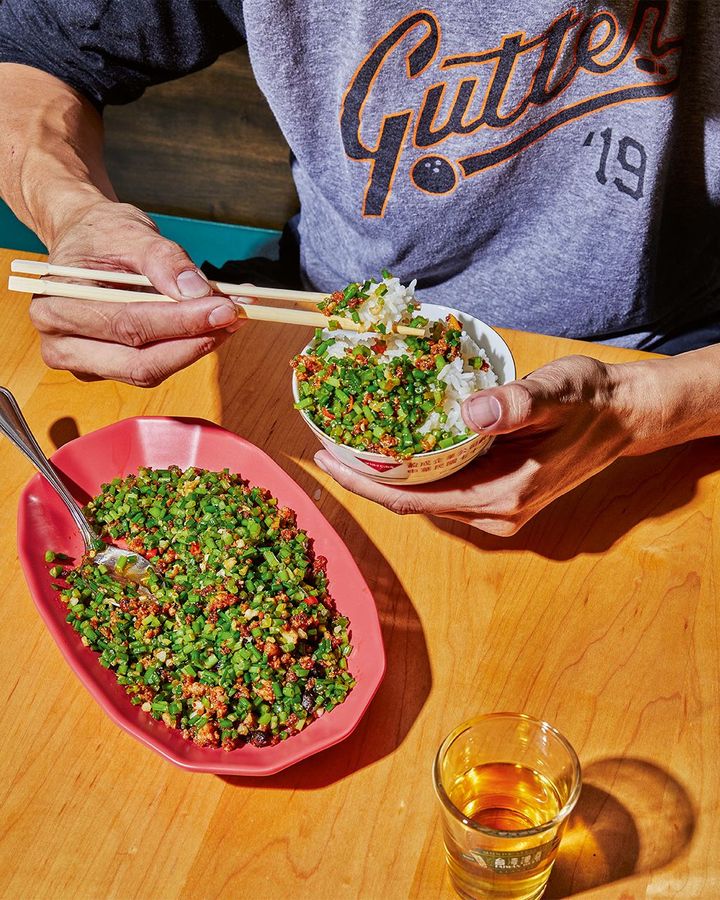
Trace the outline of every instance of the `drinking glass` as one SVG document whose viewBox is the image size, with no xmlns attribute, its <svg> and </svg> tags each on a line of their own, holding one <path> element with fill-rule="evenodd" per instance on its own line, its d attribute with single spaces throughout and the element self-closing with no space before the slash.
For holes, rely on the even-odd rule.
<svg viewBox="0 0 720 900">
<path fill-rule="evenodd" d="M 581 785 L 581 772 L 578 758 L 570 743 L 552 725 L 526 715 L 511 713 L 494 713 L 477 717 L 455 728 L 444 740 L 436 756 L 433 772 L 435 789 L 441 805 L 444 841 L 451 882 L 460 895 L 471 900 L 490 897 L 498 900 L 533 900 L 543 895 L 567 819 L 577 800 Z"/>
</svg>

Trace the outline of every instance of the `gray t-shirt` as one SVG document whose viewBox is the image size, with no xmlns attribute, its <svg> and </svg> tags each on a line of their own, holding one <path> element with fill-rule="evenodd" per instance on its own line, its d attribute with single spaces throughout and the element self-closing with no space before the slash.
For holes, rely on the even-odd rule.
<svg viewBox="0 0 720 900">
<path fill-rule="evenodd" d="M 6 0 L 0 6 L 0 59 L 26 62 L 57 74 L 101 105 L 136 98 L 146 86 L 208 64 L 220 53 L 246 39 L 254 72 L 291 147 L 301 210 L 299 225 L 302 270 L 308 285 L 327 291 L 387 268 L 404 280 L 416 277 L 423 298 L 465 309 L 496 325 L 648 348 L 670 336 L 720 322 L 720 6 L 711 1 L 574 2 L 551 0 L 462 3 L 439 0 L 426 8 L 392 0 L 322 4 L 275 0 L 144 0 L 73 0 Z"/>
</svg>

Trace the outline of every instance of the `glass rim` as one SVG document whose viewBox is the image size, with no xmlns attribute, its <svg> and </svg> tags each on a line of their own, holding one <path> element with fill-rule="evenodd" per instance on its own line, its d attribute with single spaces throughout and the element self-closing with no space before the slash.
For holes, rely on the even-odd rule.
<svg viewBox="0 0 720 900">
<path fill-rule="evenodd" d="M 484 835 L 497 838 L 521 838 L 530 837 L 545 833 L 562 823 L 569 815 L 576 804 L 582 785 L 581 765 L 576 752 L 570 743 L 560 731 L 546 721 L 523 713 L 503 712 L 495 712 L 480 715 L 466 721 L 455 727 L 443 740 L 436 754 L 433 766 L 433 781 L 436 793 L 444 808 L 459 822 L 472 830 Z M 555 816 L 546 822 L 530 828 L 509 831 L 490 828 L 474 822 L 463 814 L 449 797 L 442 782 L 441 771 L 441 761 L 451 745 L 462 732 L 479 723 L 493 719 L 505 719 L 522 720 L 552 734 L 560 743 L 567 753 L 571 763 L 573 775 L 573 785 L 567 800 Z"/>
</svg>

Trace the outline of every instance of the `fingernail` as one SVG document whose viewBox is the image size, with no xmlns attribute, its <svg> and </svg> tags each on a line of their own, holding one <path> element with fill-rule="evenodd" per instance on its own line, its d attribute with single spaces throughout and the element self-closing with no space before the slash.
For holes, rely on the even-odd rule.
<svg viewBox="0 0 720 900">
<path fill-rule="evenodd" d="M 316 464 L 324 473 L 329 474 L 328 470 L 321 457 L 319 453 L 313 458 Z"/>
<path fill-rule="evenodd" d="M 226 326 L 234 322 L 237 317 L 236 312 L 233 307 L 226 305 L 215 307 L 208 315 L 208 322 L 210 326 L 215 327 Z"/>
<path fill-rule="evenodd" d="M 229 297 L 233 302 L 241 304 L 252 304 L 255 302 L 254 298 L 250 297 L 234 296 Z"/>
<path fill-rule="evenodd" d="M 197 298 L 205 296 L 209 293 L 210 289 L 208 282 L 202 274 L 197 270 L 187 270 L 180 273 L 177 277 L 177 286 L 182 296 L 188 298 Z"/>
<path fill-rule="evenodd" d="M 493 396 L 488 397 L 480 395 L 466 401 L 464 409 L 466 419 L 473 429 L 480 429 L 487 428 L 495 424 L 501 416 L 501 407 L 497 399 Z"/>
</svg>

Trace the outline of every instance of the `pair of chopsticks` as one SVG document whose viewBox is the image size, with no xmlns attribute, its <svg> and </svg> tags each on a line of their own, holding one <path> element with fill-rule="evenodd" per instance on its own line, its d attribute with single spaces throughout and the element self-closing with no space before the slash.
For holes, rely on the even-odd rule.
<svg viewBox="0 0 720 900">
<path fill-rule="evenodd" d="M 23 293 L 40 294 L 94 301 L 123 303 L 142 302 L 179 302 L 164 294 L 101 287 L 94 285 L 42 280 L 11 275 L 8 281 L 8 289 Z M 347 317 L 326 316 L 318 310 L 244 304 L 236 301 L 236 305 L 241 315 L 248 319 L 325 328 L 335 321 L 338 328 L 358 332 L 366 332 L 366 327 Z M 15 258 L 11 264 L 11 271 L 25 275 L 66 277 L 78 280 L 153 287 L 147 276 L 135 273 L 77 268 Z M 291 302 L 315 306 L 328 295 L 316 292 L 295 291 L 209 281 L 211 289 L 218 294 Z M 424 329 L 398 325 L 394 330 L 402 335 L 424 336 Z"/>
</svg>

